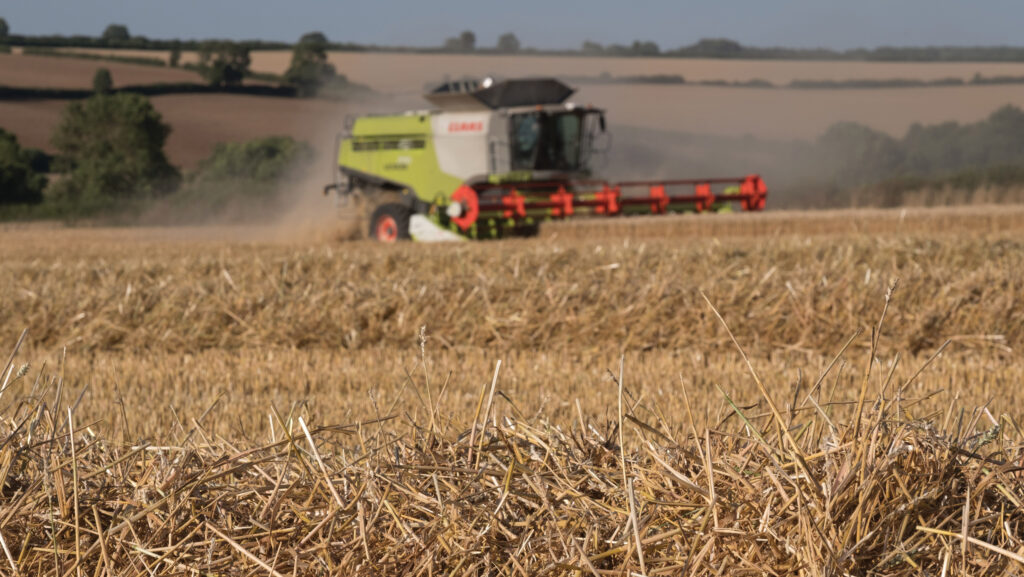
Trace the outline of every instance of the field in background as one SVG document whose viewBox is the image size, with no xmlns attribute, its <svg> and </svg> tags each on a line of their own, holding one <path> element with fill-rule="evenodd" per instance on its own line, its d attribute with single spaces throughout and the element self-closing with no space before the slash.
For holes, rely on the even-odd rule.
<svg viewBox="0 0 1024 577">
<path fill-rule="evenodd" d="M 335 136 L 341 129 L 346 115 L 413 106 L 415 102 L 382 96 L 377 101 L 347 103 L 325 100 L 227 94 L 178 94 L 151 97 L 151 102 L 173 128 L 165 149 L 172 163 L 190 169 L 211 153 L 217 143 L 243 141 L 273 135 L 286 135 L 309 143 L 326 157 L 332 152 Z M 181 69 L 49 56 L 0 55 L 1 85 L 23 88 L 89 89 L 96 69 L 110 69 L 115 86 L 184 82 L 202 82 L 197 73 Z M 69 101 L 57 99 L 0 99 L 0 127 L 15 134 L 23 146 L 54 152 L 50 139 Z M 325 164 L 319 178 L 330 179 L 330 166 Z"/>
<path fill-rule="evenodd" d="M 29 330 L 0 391 L 0 432 L 8 563 L 26 574 L 148 570 L 158 573 L 195 568 L 222 574 L 482 572 L 578 574 L 714 572 L 726 567 L 788 574 L 812 567 L 892 574 L 938 573 L 954 559 L 959 575 L 1012 570 L 1024 561 L 1020 476 L 1024 317 L 1024 211 L 975 207 L 970 209 L 753 214 L 567 223 L 546 228 L 541 239 L 426 246 L 331 241 L 331 221 L 321 227 L 96 229 L 6 224 L 0 231 L 0 341 L 12 343 Z M 747 364 L 705 293 L 750 359 Z"/>
<path fill-rule="evenodd" d="M 615 76 L 681 75 L 688 81 L 743 81 L 761 79 L 780 86 L 794 80 L 823 79 L 833 80 L 902 78 L 932 80 L 950 77 L 968 79 L 978 73 L 987 76 L 1024 74 L 1024 63 L 897 63 L 774 61 L 711 59 L 504 56 L 447 55 L 443 54 L 331 53 L 330 60 L 338 69 L 346 72 L 352 80 L 368 84 L 380 90 L 404 90 L 437 81 L 437 77 L 447 75 L 453 78 L 494 74 L 513 76 L 547 75 L 598 76 L 605 73 Z M 290 54 L 254 52 L 254 69 L 273 71 L 286 69 Z"/>
<path fill-rule="evenodd" d="M 388 102 L 347 104 L 328 100 L 304 99 L 227 94 L 167 95 L 150 97 L 150 101 L 172 128 L 165 150 L 171 163 L 193 169 L 198 161 L 209 156 L 218 142 L 239 142 L 272 135 L 286 135 L 309 143 L 326 156 L 332 153 L 336 134 L 341 131 L 345 115 L 377 110 Z M 68 102 L 63 100 L 0 100 L 0 127 L 17 135 L 22 145 L 54 152 L 50 139 Z M 331 175 L 329 164 L 317 175 L 326 181 Z"/>
<path fill-rule="evenodd" d="M 201 82 L 197 73 L 179 68 L 140 65 L 109 61 L 76 59 L 49 56 L 0 54 L 0 70 L 3 74 L 0 78 L 0 85 L 8 87 L 30 88 L 91 89 L 93 77 L 96 69 L 105 68 L 109 70 L 116 86 L 164 83 Z"/>
<path fill-rule="evenodd" d="M 806 91 L 742 89 L 695 86 L 586 86 L 580 93 L 579 100 L 607 107 L 611 130 L 619 135 L 628 126 L 660 131 L 659 145 L 650 140 L 621 137 L 614 141 L 612 152 L 628 154 L 635 145 L 653 149 L 666 174 L 680 175 L 674 165 L 691 159 L 673 157 L 675 145 L 663 146 L 666 137 L 681 133 L 733 136 L 749 135 L 762 139 L 813 139 L 834 122 L 853 119 L 900 136 L 912 122 L 977 121 L 1004 104 L 1024 105 L 1024 91 L 1012 86 L 866 90 Z M 325 152 L 333 148 L 334 137 L 342 129 L 345 115 L 401 110 L 423 106 L 422 102 L 410 97 L 381 97 L 371 102 L 343 102 L 224 94 L 155 96 L 151 100 L 173 129 L 167 145 L 170 161 L 188 167 L 209 154 L 216 143 L 280 134 L 304 140 Z M 0 101 L 0 126 L 15 133 L 24 145 L 52 151 L 49 140 L 67 101 L 53 100 Z M 99 66 L 89 60 L 84 66 Z M 748 171 L 745 166 L 731 170 Z"/>
<path fill-rule="evenodd" d="M 945 63 L 753 60 L 715 59 L 580 57 L 513 55 L 474 55 L 354 52 L 330 52 L 329 61 L 355 81 L 368 84 L 379 91 L 401 91 L 437 81 L 445 76 L 456 78 L 465 76 L 476 77 L 494 74 L 513 76 L 599 76 L 603 74 L 623 76 L 679 75 L 692 82 L 721 80 L 733 82 L 760 79 L 781 86 L 796 80 L 880 80 L 891 79 L 936 80 L 950 78 L 969 80 L 976 74 L 987 76 L 1024 76 L 1024 63 Z M 291 51 L 259 50 L 251 53 L 253 71 L 283 74 L 291 62 Z M 167 62 L 171 52 L 123 49 L 66 48 L 61 51 L 103 55 L 159 58 Z M 198 53 L 186 51 L 181 56 L 181 64 L 198 62 Z"/>
<path fill-rule="evenodd" d="M 393 111 L 427 106 L 419 97 L 425 85 L 452 76 L 495 74 L 510 76 L 553 74 L 596 75 L 606 71 L 614 75 L 679 73 L 693 80 L 709 79 L 744 80 L 763 78 L 781 83 L 794 79 L 914 78 L 931 80 L 949 76 L 968 79 L 977 71 L 986 76 L 1024 75 L 1023 64 L 978 63 L 929 64 L 908 63 L 806 62 L 606 58 L 331 53 L 331 57 L 339 72 L 378 91 L 381 95 L 369 102 L 328 103 L 269 97 L 251 98 L 228 95 L 177 95 L 165 106 L 169 119 L 180 122 L 170 140 L 172 161 L 187 165 L 206 155 L 216 141 L 236 141 L 259 135 L 284 133 L 329 149 L 345 115 L 376 111 Z M 738 88 L 691 85 L 626 85 L 584 85 L 574 100 L 607 108 L 613 127 L 639 127 L 669 132 L 767 139 L 814 139 L 835 122 L 856 121 L 900 137 L 912 123 L 974 122 L 1006 104 L 1024 105 L 1024 93 L 1018 85 L 816 90 Z M 100 67 L 110 68 L 116 85 L 197 80 L 196 74 L 182 70 L 99 61 L 10 55 L 0 55 L 5 85 L 89 88 L 93 72 Z M 47 149 L 50 131 L 58 119 L 59 105 L 49 101 L 0 101 L 0 125 L 12 130 L 28 145 Z M 284 52 L 252 52 L 253 70 L 281 73 L 291 56 Z M 140 51 L 126 51 L 121 55 L 134 56 Z M 185 54 L 183 63 L 195 55 Z"/>
<path fill-rule="evenodd" d="M 820 90 L 736 88 L 707 86 L 639 85 L 585 85 L 574 97 L 577 101 L 607 108 L 610 123 L 672 132 L 778 140 L 815 139 L 834 123 L 852 121 L 901 138 L 913 123 L 938 124 L 949 121 L 964 123 L 976 122 L 1000 107 L 1009 104 L 1024 106 L 1024 90 L 1015 85 L 909 88 Z"/>
</svg>

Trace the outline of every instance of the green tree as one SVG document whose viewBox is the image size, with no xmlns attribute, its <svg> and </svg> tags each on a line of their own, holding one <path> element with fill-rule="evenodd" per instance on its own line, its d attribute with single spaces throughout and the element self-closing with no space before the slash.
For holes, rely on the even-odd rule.
<svg viewBox="0 0 1024 577">
<path fill-rule="evenodd" d="M 637 55 L 648 56 L 655 56 L 660 54 L 660 49 L 657 43 L 646 41 L 635 41 L 632 46 L 632 52 Z"/>
<path fill-rule="evenodd" d="M 113 82 L 111 74 L 107 68 L 99 68 L 95 71 L 92 83 L 94 92 L 98 94 L 103 94 L 110 93 L 113 89 Z"/>
<path fill-rule="evenodd" d="M 468 52 L 475 50 L 476 40 L 475 34 L 471 31 L 467 30 L 461 33 L 458 37 L 452 37 L 447 39 L 444 45 L 444 49 L 449 51 Z"/>
<path fill-rule="evenodd" d="M 461 33 L 459 37 L 461 42 L 462 48 L 465 51 L 471 51 L 475 50 L 476 42 L 476 36 L 472 31 L 466 30 Z"/>
<path fill-rule="evenodd" d="M 272 136 L 245 142 L 217 144 L 212 155 L 201 162 L 193 177 L 197 181 L 211 182 L 233 180 L 248 180 L 260 182 L 270 182 L 275 181 L 287 175 L 288 171 L 311 160 L 314 154 L 307 143 L 298 141 L 286 136 Z"/>
<path fill-rule="evenodd" d="M 847 185 L 859 185 L 896 175 L 900 172 L 904 163 L 905 153 L 899 142 L 886 134 L 863 125 L 851 122 L 842 122 L 830 126 L 822 136 L 818 138 L 816 149 L 819 159 L 818 166 L 834 177 L 837 181 Z"/>
<path fill-rule="evenodd" d="M 322 32 L 315 31 L 313 32 L 309 32 L 300 37 L 298 44 L 301 45 L 308 45 L 318 47 L 325 51 L 328 47 L 328 40 Z"/>
<path fill-rule="evenodd" d="M 702 39 L 694 45 L 683 49 L 680 51 L 688 55 L 710 57 L 717 58 L 722 58 L 739 57 L 744 52 L 744 48 L 740 43 L 730 39 L 720 38 L 714 38 L 712 39 Z"/>
<path fill-rule="evenodd" d="M 9 35 L 9 27 L 7 22 L 4 18 L 0 18 L 0 40 L 6 40 Z"/>
<path fill-rule="evenodd" d="M 600 54 L 604 52 L 604 47 L 599 43 L 588 40 L 583 43 L 581 50 L 584 54 Z"/>
<path fill-rule="evenodd" d="M 174 189 L 181 178 L 178 171 L 170 165 L 163 151 L 164 145 L 171 130 L 145 96 L 133 93 L 97 94 L 86 100 L 69 104 L 51 140 L 65 163 L 70 165 L 69 173 L 57 185 L 57 197 L 73 203 L 101 204 L 166 193 Z"/>
<path fill-rule="evenodd" d="M 311 32 L 302 36 L 293 51 L 292 60 L 289 68 L 284 75 L 286 81 L 296 87 L 300 96 L 312 96 L 326 83 L 336 78 L 336 70 L 327 60 L 328 41 L 321 32 Z"/>
<path fill-rule="evenodd" d="M 14 135 L 0 128 L 0 204 L 33 204 L 41 202 L 43 198 L 42 192 L 46 185 L 46 178 L 35 170 L 33 166 L 33 160 L 31 152 L 21 147 Z"/>
<path fill-rule="evenodd" d="M 514 33 L 505 33 L 499 37 L 496 48 L 498 52 L 509 53 L 514 53 L 519 51 L 521 47 L 520 42 Z"/>
<path fill-rule="evenodd" d="M 110 24 L 105 29 L 102 35 L 102 38 L 106 43 L 113 44 L 123 43 L 129 41 L 131 37 L 127 26 L 120 24 Z"/>
<path fill-rule="evenodd" d="M 965 164 L 969 166 L 1021 165 L 1024 152 L 1024 111 L 1012 105 L 1005 105 L 994 112 L 987 118 L 971 126 L 966 139 Z"/>
<path fill-rule="evenodd" d="M 248 47 L 231 42 L 207 42 L 202 44 L 199 53 L 199 68 L 202 75 L 211 86 L 239 86 L 248 74 L 251 61 Z"/>
<path fill-rule="evenodd" d="M 290 200 L 280 185 L 283 180 L 306 173 L 313 159 L 313 152 L 309 145 L 286 136 L 272 136 L 250 141 L 218 144 L 211 155 L 202 161 L 179 192 L 167 197 L 167 217 L 172 221 L 195 223 L 212 218 L 223 220 L 261 218 L 277 214 Z"/>
<path fill-rule="evenodd" d="M 182 53 L 180 43 L 177 42 L 173 45 L 170 53 L 168 62 L 170 67 L 177 67 L 180 63 Z"/>
</svg>

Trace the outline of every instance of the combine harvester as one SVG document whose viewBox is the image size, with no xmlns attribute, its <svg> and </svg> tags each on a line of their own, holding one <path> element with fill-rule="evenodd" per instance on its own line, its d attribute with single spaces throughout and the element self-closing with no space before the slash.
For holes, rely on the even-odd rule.
<svg viewBox="0 0 1024 577">
<path fill-rule="evenodd" d="M 338 140 L 338 169 L 334 183 L 324 188 L 324 194 L 334 191 L 343 207 L 355 195 L 372 212 L 369 219 L 369 236 L 385 243 L 406 239 L 425 241 L 476 239 L 533 235 L 542 221 L 591 216 L 651 215 L 730 210 L 735 203 L 746 211 L 763 210 L 768 190 L 759 175 L 727 178 L 615 182 L 593 179 L 592 161 L 607 150 L 604 110 L 567 102 L 574 90 L 555 79 L 447 82 L 424 97 L 437 108 L 394 115 L 368 115 L 353 120 Z"/>
</svg>

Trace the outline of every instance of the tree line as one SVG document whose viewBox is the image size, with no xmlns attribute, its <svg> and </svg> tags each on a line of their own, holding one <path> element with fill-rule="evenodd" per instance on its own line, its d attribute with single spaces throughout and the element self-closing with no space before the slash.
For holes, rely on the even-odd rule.
<svg viewBox="0 0 1024 577">
<path fill-rule="evenodd" d="M 226 41 L 203 42 L 198 49 L 198 65 L 185 65 L 198 71 L 211 87 L 239 87 L 245 78 L 260 78 L 273 81 L 280 81 L 295 88 L 298 96 L 333 95 L 342 96 L 347 93 L 369 90 L 364 87 L 349 82 L 346 76 L 337 73 L 336 69 L 328 60 L 327 53 L 331 46 L 323 32 L 311 32 L 303 35 L 293 47 L 291 63 L 283 76 L 253 73 L 250 68 L 251 64 L 250 49 L 244 44 Z M 170 61 L 175 62 L 176 58 L 172 53 Z"/>
<path fill-rule="evenodd" d="M 27 35 L 11 33 L 10 26 L 4 18 L 0 17 L 0 44 L 13 46 L 36 47 L 64 47 L 157 50 L 198 51 L 204 44 L 220 41 L 216 39 L 194 40 L 168 39 L 152 39 L 142 35 L 133 35 L 125 24 L 111 24 L 105 27 L 99 36 L 81 35 Z M 293 49 L 297 43 L 251 39 L 230 42 L 241 45 L 250 50 L 286 50 Z M 357 44 L 333 42 L 327 46 L 331 50 L 359 51 L 365 48 Z"/>
<path fill-rule="evenodd" d="M 349 82 L 346 76 L 338 74 L 334 66 L 328 62 L 327 52 L 332 49 L 332 44 L 323 33 L 318 31 L 304 34 L 295 44 L 288 45 L 292 50 L 292 59 L 289 67 L 283 75 L 254 73 L 251 69 L 252 43 L 221 40 L 204 41 L 192 43 L 191 48 L 198 53 L 198 63 L 182 66 L 200 74 L 208 86 L 215 88 L 239 88 L 247 77 L 283 84 L 294 89 L 293 95 L 304 97 L 319 95 L 341 96 L 370 91 L 367 87 Z M 57 52 L 51 52 L 53 48 L 41 48 L 27 45 L 25 53 L 57 56 L 119 61 L 128 63 L 164 66 L 164 60 L 144 57 L 125 57 Z M 101 38 L 110 45 L 128 42 L 133 39 L 126 26 L 113 24 L 105 29 Z M 172 68 L 180 65 L 183 45 L 173 45 L 167 62 Z M 7 23 L 0 17 L 0 43 L 7 34 Z M 164 86 L 169 90 L 176 87 Z"/>
<path fill-rule="evenodd" d="M 688 58 L 775 60 L 873 61 L 934 62 L 1024 62 L 1024 47 L 1004 46 L 881 47 L 870 49 L 835 50 L 824 48 L 751 47 L 727 38 L 701 39 L 693 44 L 662 51 L 656 43 L 647 41 L 635 41 L 631 45 L 613 44 L 604 45 L 587 39 L 578 52 L 588 55 L 625 56 L 654 56 Z"/>
<path fill-rule="evenodd" d="M 438 47 L 384 46 L 325 41 L 325 49 L 332 51 L 393 51 L 414 52 L 493 53 L 504 54 L 520 52 L 567 55 L 602 56 L 796 60 L 899 61 L 908 62 L 1024 62 L 1024 47 L 1008 46 L 947 46 L 901 47 L 885 46 L 869 49 L 836 50 L 823 48 L 752 47 L 728 38 L 707 38 L 674 49 L 662 49 L 655 41 L 637 40 L 629 44 L 607 43 L 585 40 L 578 49 L 544 50 L 524 47 L 515 33 L 507 32 L 501 35 L 494 46 L 481 46 L 474 31 L 464 30 L 458 35 L 446 38 Z M 0 45 L 39 47 L 125 48 L 182 51 L 199 51 L 204 44 L 223 42 L 215 40 L 152 39 L 139 35 L 132 35 L 125 24 L 109 24 L 99 36 L 77 35 L 46 35 L 36 36 L 11 34 L 7 21 L 0 17 Z M 257 40 L 232 41 L 249 50 L 290 50 L 297 46 L 293 43 Z"/>
<path fill-rule="evenodd" d="M 857 123 L 846 122 L 833 125 L 815 141 L 818 172 L 848 186 L 859 186 L 899 177 L 943 177 L 974 169 L 1002 166 L 1024 166 L 1024 110 L 1008 104 L 976 123 L 947 122 L 933 125 L 913 124 L 901 139 Z"/>
</svg>

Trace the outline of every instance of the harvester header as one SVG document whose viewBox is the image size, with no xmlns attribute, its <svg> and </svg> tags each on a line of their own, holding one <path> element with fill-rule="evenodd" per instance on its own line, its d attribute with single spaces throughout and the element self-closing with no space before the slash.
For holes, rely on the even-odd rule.
<svg viewBox="0 0 1024 577">
<path fill-rule="evenodd" d="M 354 194 L 371 207 L 370 236 L 385 243 L 410 238 L 421 241 L 532 235 L 543 221 L 567 218 L 732 210 L 734 206 L 750 212 L 764 209 L 768 189 L 760 176 L 752 174 L 741 177 L 614 182 L 594 177 L 593 160 L 607 151 L 605 110 L 589 106 L 578 106 L 569 101 L 574 89 L 557 80 L 548 78 L 495 81 L 488 79 L 445 82 L 424 96 L 436 108 L 393 115 L 370 115 L 357 118 L 339 139 L 337 179 L 324 192 L 335 191 L 343 204 Z"/>
</svg>

